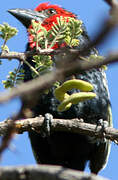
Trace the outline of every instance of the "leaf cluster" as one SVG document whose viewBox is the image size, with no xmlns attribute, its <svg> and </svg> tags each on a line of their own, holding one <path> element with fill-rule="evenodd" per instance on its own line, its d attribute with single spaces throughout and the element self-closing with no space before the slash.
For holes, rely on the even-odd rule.
<svg viewBox="0 0 118 180">
<path fill-rule="evenodd" d="M 78 46 L 79 44 L 78 36 L 79 37 L 81 35 L 82 31 L 81 24 L 82 26 L 82 22 L 83 21 L 72 18 L 68 18 L 69 22 L 68 23 L 67 30 L 66 34 L 65 41 L 66 42 L 68 46 L 73 47 L 74 46 Z"/>
<path fill-rule="evenodd" d="M 58 48 L 59 47 L 64 43 L 66 43 L 66 45 L 71 47 L 74 46 L 78 46 L 79 42 L 78 37 L 82 32 L 81 26 L 82 22 L 82 21 L 73 18 L 61 17 L 63 16 L 59 17 L 61 18 L 57 17 L 57 23 L 53 23 L 53 25 L 50 30 L 46 30 L 46 28 L 42 26 L 42 25 L 39 21 L 38 23 L 33 20 L 32 21 L 32 28 L 30 27 L 28 31 L 32 37 L 34 42 L 36 43 L 36 50 L 49 49 L 55 48 L 56 43 Z M 32 61 L 35 62 L 35 69 L 40 73 L 38 74 L 42 74 L 42 72 L 46 72 L 49 71 L 53 63 L 52 62 L 52 57 L 48 55 L 42 55 L 40 56 L 34 56 Z M 37 75 L 34 71 L 33 73 L 33 77 L 36 77 Z"/>
<path fill-rule="evenodd" d="M 41 55 L 40 56 L 36 55 L 34 57 L 33 55 L 33 60 L 31 61 L 35 62 L 35 67 L 36 71 L 37 71 L 41 74 L 45 73 L 50 71 L 52 66 L 52 61 L 51 56 Z M 36 76 L 35 72 L 32 72 L 32 73 L 33 78 L 37 77 Z"/>
<path fill-rule="evenodd" d="M 10 88 L 11 88 L 15 86 L 17 84 L 18 84 L 23 81 L 24 77 L 24 70 L 22 69 L 18 69 L 20 68 L 16 69 L 15 67 L 14 71 L 9 72 L 9 75 L 7 76 L 7 80 L 3 80 L 2 82 L 4 86 L 4 88 L 7 88 L 5 89 Z"/>
<path fill-rule="evenodd" d="M 3 45 L 1 47 L 2 51 L 10 52 L 9 51 L 9 49 L 6 44 L 8 40 L 17 34 L 18 30 L 16 28 L 12 27 L 7 23 L 3 23 L 3 24 L 4 25 L 0 24 L 0 39 L 1 37 L 4 41 Z"/>
<path fill-rule="evenodd" d="M 12 27 L 7 23 L 3 23 L 3 25 L 0 24 L 0 37 L 6 41 L 7 41 L 11 38 L 17 34 L 18 30 L 16 28 Z"/>
<path fill-rule="evenodd" d="M 53 26 L 51 30 L 50 31 L 51 36 L 52 34 L 52 38 L 51 40 L 53 39 L 51 46 L 52 48 L 54 44 L 54 43 L 58 42 L 60 44 L 64 42 L 65 42 L 67 46 L 73 47 L 74 46 L 78 46 L 79 44 L 78 36 L 79 38 L 79 36 L 82 32 L 82 27 L 81 29 L 82 21 L 69 17 L 64 17 L 66 18 L 61 17 L 57 17 L 57 24 L 55 23 L 53 23 Z"/>
<path fill-rule="evenodd" d="M 45 43 L 47 36 L 48 32 L 41 24 L 41 22 L 35 22 L 35 20 L 32 20 L 32 28 L 29 28 L 28 31 L 32 36 L 33 37 L 33 41 L 36 42 L 36 50 L 45 49 L 46 49 L 46 44 Z"/>
</svg>

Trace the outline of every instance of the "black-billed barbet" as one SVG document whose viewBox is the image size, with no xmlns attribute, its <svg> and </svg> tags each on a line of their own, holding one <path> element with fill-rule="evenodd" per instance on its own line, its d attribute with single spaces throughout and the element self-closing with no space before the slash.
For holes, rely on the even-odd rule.
<svg viewBox="0 0 118 180">
<path fill-rule="evenodd" d="M 69 132 L 52 132 L 49 136 L 45 137 L 32 130 L 32 132 L 29 132 L 29 136 L 34 154 L 37 161 L 37 163 L 59 165 L 63 165 L 61 166 L 84 171 L 87 161 L 89 161 L 90 171 L 97 174 L 100 170 L 104 168 L 107 162 L 109 156 L 110 148 L 110 143 L 108 140 L 104 141 L 99 139 L 92 138 L 88 136 Z M 32 110 L 35 116 L 42 115 L 44 116 L 47 113 L 53 114 L 53 118 L 71 119 L 76 118 L 85 120 L 84 122 L 96 124 L 97 125 L 99 120 L 108 121 L 108 125 L 112 127 L 112 120 L 111 113 L 109 96 L 106 77 L 105 73 L 103 68 L 89 70 L 75 76 L 76 79 L 80 79 L 91 83 L 94 87 L 93 91 L 96 93 L 96 97 L 92 99 L 72 105 L 71 108 L 64 112 L 60 112 L 56 109 L 60 102 L 55 98 L 54 93 L 54 86 L 50 89 L 48 93 L 42 94 L 38 103 Z M 37 23 L 41 22 L 43 27 L 48 31 L 54 26 L 54 22 L 57 23 L 57 17 L 69 17 L 77 19 L 76 15 L 56 5 L 51 5 L 48 3 L 43 3 L 33 10 L 27 9 L 12 9 L 8 11 L 19 20 L 27 29 L 31 27 L 31 20 L 35 20 Z M 82 25 L 82 32 L 79 36 L 79 44 L 78 49 L 82 48 L 90 41 L 85 29 L 84 25 Z M 25 70 L 25 81 L 32 79 L 32 75 L 31 70 L 25 63 L 22 68 Z M 32 39 L 32 35 L 28 33 L 29 37 L 29 41 L 27 46 L 27 50 L 35 50 L 36 44 Z M 92 54 L 97 56 L 97 51 L 93 48 L 85 52 L 84 57 L 88 57 Z M 32 56 L 26 60 L 33 65 Z M 62 46 L 56 43 L 53 49 L 59 48 Z M 71 94 L 77 92 L 78 90 L 74 89 L 69 92 Z M 63 43 L 63 46 L 66 46 L 66 43 Z"/>
</svg>

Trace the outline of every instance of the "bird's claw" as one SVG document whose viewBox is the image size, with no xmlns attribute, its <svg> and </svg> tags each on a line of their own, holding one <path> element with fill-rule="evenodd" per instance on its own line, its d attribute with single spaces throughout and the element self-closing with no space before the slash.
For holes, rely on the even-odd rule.
<svg viewBox="0 0 118 180">
<path fill-rule="evenodd" d="M 102 120 L 104 119 L 99 119 L 98 123 L 96 124 L 101 126 L 103 131 L 105 130 L 106 127 L 107 129 L 108 125 L 108 121 Z"/>
<path fill-rule="evenodd" d="M 46 113 L 44 117 L 44 120 L 42 129 L 41 133 L 42 137 L 46 137 L 50 136 L 51 126 L 51 122 L 52 124 L 53 117 L 50 113 Z"/>
<path fill-rule="evenodd" d="M 102 119 L 100 119 L 97 124 L 97 126 L 101 126 L 103 128 L 101 130 L 103 137 L 102 141 L 105 142 L 106 142 L 106 138 L 105 137 L 106 131 L 105 130 L 108 126 L 108 121 L 106 121 Z"/>
</svg>

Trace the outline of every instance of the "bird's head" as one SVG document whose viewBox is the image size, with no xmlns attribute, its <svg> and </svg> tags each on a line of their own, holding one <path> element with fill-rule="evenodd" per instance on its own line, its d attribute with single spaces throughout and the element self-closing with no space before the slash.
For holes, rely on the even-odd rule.
<svg viewBox="0 0 118 180">
<path fill-rule="evenodd" d="M 57 17 L 69 17 L 76 18 L 76 15 L 56 5 L 52 5 L 47 2 L 45 3 L 43 3 L 38 6 L 33 10 L 29 9 L 22 9 L 18 8 L 16 9 L 12 9 L 8 10 L 8 12 L 17 18 L 27 29 L 31 27 L 31 21 L 34 20 L 37 22 L 43 23 L 42 24 L 42 26 L 46 28 L 47 31 L 51 29 L 53 25 L 53 23 L 57 23 Z M 29 34 L 29 43 L 31 43 L 30 41 L 32 38 L 31 34 L 30 36 Z M 32 46 L 34 45 L 30 44 L 32 48 L 34 47 Z"/>
</svg>

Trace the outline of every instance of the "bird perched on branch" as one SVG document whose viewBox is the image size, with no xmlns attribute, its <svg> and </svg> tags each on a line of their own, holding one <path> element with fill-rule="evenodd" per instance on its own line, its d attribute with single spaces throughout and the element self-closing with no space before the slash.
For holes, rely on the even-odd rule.
<svg viewBox="0 0 118 180">
<path fill-rule="evenodd" d="M 107 162 L 109 154 L 110 148 L 110 143 L 108 140 L 104 141 L 99 139 L 92 138 L 88 136 L 69 132 L 50 132 L 50 135 L 44 137 L 40 134 L 32 130 L 29 134 L 29 136 L 34 154 L 37 161 L 37 163 L 59 165 L 70 168 L 84 171 L 87 162 L 89 161 L 89 164 L 91 172 L 97 174 L 100 170 L 104 168 Z M 102 67 L 97 69 L 92 69 L 79 74 L 74 75 L 75 78 L 89 82 L 93 87 L 93 91 L 96 95 L 95 98 L 74 104 L 68 109 L 59 113 L 57 106 L 59 105 L 59 101 L 57 99 L 54 94 L 55 86 L 52 87 L 48 92 L 41 95 L 38 103 L 32 110 L 35 116 L 40 115 L 45 116 L 46 112 L 52 114 L 54 118 L 71 119 L 75 118 L 82 119 L 87 123 L 95 124 L 97 125 L 99 120 L 101 119 L 108 122 L 108 126 L 112 126 L 112 121 L 110 105 L 109 97 L 106 78 L 105 73 Z M 66 18 L 65 23 L 70 21 L 69 18 L 77 19 L 76 15 L 56 5 L 51 5 L 48 3 L 42 3 L 37 7 L 33 10 L 27 9 L 12 9 L 8 11 L 14 16 L 26 27 L 28 31 L 29 41 L 27 45 L 27 51 L 34 51 L 38 48 L 42 48 L 43 43 L 40 35 L 40 41 L 36 42 L 34 39 L 34 34 L 33 26 L 40 25 L 37 33 L 38 35 L 43 31 L 49 32 L 54 29 L 58 30 L 58 18 Z M 78 35 L 78 47 L 75 45 L 78 50 L 80 50 L 87 45 L 90 41 L 85 29 L 84 25 L 82 23 L 81 27 L 81 31 Z M 51 49 L 55 49 L 68 46 L 67 39 L 63 35 L 63 40 L 57 41 L 51 44 L 51 35 L 49 35 L 50 39 L 50 44 L 46 46 L 48 47 L 51 45 Z M 25 72 L 25 82 L 33 78 L 32 74 L 31 69 L 28 65 L 24 63 L 23 68 Z M 94 48 L 86 50 L 86 51 L 82 57 L 87 58 L 93 55 L 97 56 L 97 51 Z M 29 57 L 27 60 L 28 63 L 34 67 L 36 62 L 32 61 L 33 57 Z M 71 94 L 79 91 L 74 88 L 67 93 Z M 56 54 L 53 58 L 53 67 L 55 64 Z M 33 25 L 30 21 L 34 20 Z M 71 43 L 71 49 L 73 46 Z M 70 29 L 71 32 L 71 26 Z"/>
</svg>

